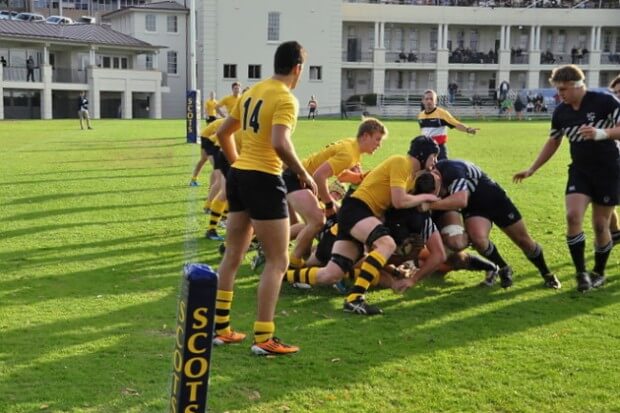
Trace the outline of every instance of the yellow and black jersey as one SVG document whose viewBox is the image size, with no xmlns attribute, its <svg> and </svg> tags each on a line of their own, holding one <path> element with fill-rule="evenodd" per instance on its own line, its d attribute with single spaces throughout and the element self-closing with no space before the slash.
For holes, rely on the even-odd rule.
<svg viewBox="0 0 620 413">
<path fill-rule="evenodd" d="M 220 118 L 205 126 L 201 129 L 200 134 L 201 139 L 207 139 L 213 142 L 217 147 L 219 144 L 216 134 L 217 131 L 224 121 L 224 118 Z"/>
<path fill-rule="evenodd" d="M 397 155 L 393 155 L 371 170 L 351 196 L 364 202 L 372 211 L 375 216 L 380 217 L 392 205 L 391 200 L 391 187 L 403 188 L 408 193 L 413 187 L 413 165 L 411 161 L 407 156 Z"/>
<path fill-rule="evenodd" d="M 221 99 L 217 105 L 217 107 L 222 107 L 223 105 L 226 109 L 228 115 L 230 115 L 241 96 L 240 96 L 229 95 Z"/>
<path fill-rule="evenodd" d="M 311 155 L 302 161 L 303 165 L 308 172 L 312 175 L 323 163 L 327 162 L 330 166 L 332 171 L 332 175 L 338 175 L 343 171 L 352 167 L 359 163 L 361 155 L 359 144 L 356 138 L 348 138 L 330 144 L 320 151 Z"/>
<path fill-rule="evenodd" d="M 229 115 L 240 121 L 240 130 L 235 133 L 243 143 L 243 151 L 232 167 L 237 169 L 261 171 L 269 174 L 278 175 L 282 174 L 282 162 L 273 147 L 271 134 L 273 125 L 282 125 L 288 127 L 293 132 L 296 126 L 299 103 L 288 87 L 280 81 L 269 78 L 256 84 L 242 95 L 241 99 Z"/>
<path fill-rule="evenodd" d="M 207 117 L 212 117 L 210 116 L 217 117 L 216 108 L 218 101 L 214 99 L 207 99 L 204 104 L 205 108 L 205 112 Z"/>
<path fill-rule="evenodd" d="M 456 119 L 446 110 L 439 107 L 436 107 L 433 111 L 429 112 L 423 111 L 418 114 L 418 121 L 422 134 L 432 138 L 437 144 L 441 145 L 446 143 L 448 139 L 447 132 L 448 128 L 453 128 L 461 122 Z"/>
</svg>

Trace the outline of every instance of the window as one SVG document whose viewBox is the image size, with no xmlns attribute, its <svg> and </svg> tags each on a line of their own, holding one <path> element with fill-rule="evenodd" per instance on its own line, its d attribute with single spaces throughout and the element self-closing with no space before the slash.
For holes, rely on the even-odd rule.
<svg viewBox="0 0 620 413">
<path fill-rule="evenodd" d="M 350 89 L 354 89 L 355 85 L 355 77 L 352 71 L 348 70 L 350 71 L 346 71 L 347 88 Z"/>
<path fill-rule="evenodd" d="M 178 17 L 176 16 L 167 16 L 167 32 L 170 33 L 177 33 L 178 31 Z"/>
<path fill-rule="evenodd" d="M 521 33 L 519 39 L 519 48 L 523 50 L 524 51 L 529 49 L 528 44 L 529 39 L 529 35 L 524 33 Z"/>
<path fill-rule="evenodd" d="M 386 26 L 384 32 L 384 48 L 388 50 L 391 50 L 392 30 L 391 24 L 390 26 Z"/>
<path fill-rule="evenodd" d="M 399 89 L 403 89 L 404 78 L 404 74 L 402 71 L 398 71 L 397 74 L 397 88 Z"/>
<path fill-rule="evenodd" d="M 111 58 L 108 56 L 103 56 L 102 64 L 103 68 L 110 68 L 111 66 Z"/>
<path fill-rule="evenodd" d="M 602 33 L 602 44 L 603 52 L 605 52 L 609 53 L 611 50 L 611 42 L 612 36 L 611 32 L 607 30 L 603 30 Z"/>
<path fill-rule="evenodd" d="M 310 80 L 322 80 L 322 67 L 320 66 L 310 66 L 309 74 L 310 76 Z"/>
<path fill-rule="evenodd" d="M 167 54 L 167 73 L 172 74 L 177 74 L 177 52 L 173 51 L 168 51 Z"/>
<path fill-rule="evenodd" d="M 548 51 L 552 51 L 553 45 L 553 31 L 551 30 L 547 30 L 547 34 L 545 42 L 545 50 Z"/>
<path fill-rule="evenodd" d="M 268 41 L 279 41 L 280 37 L 279 35 L 280 23 L 280 12 L 268 12 Z"/>
<path fill-rule="evenodd" d="M 120 68 L 120 58 L 118 57 L 114 57 L 113 60 L 113 68 L 117 69 Z"/>
<path fill-rule="evenodd" d="M 473 51 L 478 51 L 478 49 L 479 33 L 477 29 L 473 29 L 470 33 L 470 44 L 469 48 Z"/>
<path fill-rule="evenodd" d="M 224 78 L 237 78 L 237 74 L 236 71 L 237 65 L 235 64 L 224 64 Z"/>
<path fill-rule="evenodd" d="M 261 65 L 248 65 L 248 78 L 251 79 L 260 79 L 261 77 Z"/>
<path fill-rule="evenodd" d="M 157 30 L 156 23 L 156 15 L 150 15 L 150 14 L 145 16 L 145 30 L 148 32 L 154 32 Z"/>
<path fill-rule="evenodd" d="M 586 48 L 587 39 L 587 35 L 585 31 L 581 31 L 578 36 L 578 47 L 581 48 Z"/>
<path fill-rule="evenodd" d="M 416 90 L 417 88 L 417 72 L 413 71 L 409 72 L 409 89 L 412 90 Z"/>
<path fill-rule="evenodd" d="M 559 30 L 558 36 L 557 39 L 557 46 L 556 51 L 561 52 L 565 52 L 566 50 L 566 31 L 564 30 Z"/>
<path fill-rule="evenodd" d="M 404 50 L 403 45 L 403 30 L 400 28 L 394 28 L 392 32 L 392 41 L 391 46 L 393 51 L 402 51 Z"/>
<path fill-rule="evenodd" d="M 438 38 L 438 32 L 437 28 L 433 28 L 431 31 L 430 36 L 430 47 L 431 51 L 435 51 L 437 50 Z"/>
<path fill-rule="evenodd" d="M 465 34 L 464 30 L 459 30 L 457 33 L 457 48 L 460 49 L 464 49 L 465 35 Z"/>
<path fill-rule="evenodd" d="M 152 70 L 153 68 L 153 55 L 146 55 L 145 58 L 145 68 L 148 70 Z"/>
<path fill-rule="evenodd" d="M 615 49 L 615 53 L 620 53 L 620 33 L 616 35 Z"/>
<path fill-rule="evenodd" d="M 409 31 L 409 50 L 412 51 L 417 51 L 418 49 L 418 34 L 417 30 L 414 29 Z"/>
<path fill-rule="evenodd" d="M 122 57 L 121 60 L 121 69 L 127 69 L 128 67 L 128 59 L 126 57 Z"/>
</svg>

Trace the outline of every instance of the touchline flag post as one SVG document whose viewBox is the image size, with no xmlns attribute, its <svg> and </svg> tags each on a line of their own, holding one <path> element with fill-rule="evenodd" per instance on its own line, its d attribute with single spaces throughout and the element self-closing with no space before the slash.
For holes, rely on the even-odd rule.
<svg viewBox="0 0 620 413">
<path fill-rule="evenodd" d="M 216 297 L 218 281 L 217 274 L 211 267 L 205 264 L 187 264 L 184 268 L 182 285 L 177 310 L 177 323 L 175 333 L 175 347 L 173 357 L 173 369 L 170 402 L 170 413 L 205 413 L 207 404 L 208 383 L 212 345 Z"/>
</svg>

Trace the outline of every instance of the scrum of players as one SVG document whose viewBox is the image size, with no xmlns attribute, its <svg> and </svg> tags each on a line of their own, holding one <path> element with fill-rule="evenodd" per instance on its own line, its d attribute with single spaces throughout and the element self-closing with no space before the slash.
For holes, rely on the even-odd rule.
<svg viewBox="0 0 620 413">
<path fill-rule="evenodd" d="M 388 128 L 378 119 L 363 116 L 355 136 L 335 141 L 301 160 L 275 151 L 281 158 L 280 189 L 285 192 L 285 211 L 278 219 L 288 216 L 288 234 L 291 244 L 283 281 L 301 289 L 321 285 L 333 285 L 344 295 L 343 312 L 362 315 L 381 315 L 383 310 L 367 301 L 366 292 L 372 287 L 391 288 L 394 292 L 403 293 L 432 273 L 463 270 L 482 272 L 481 286 L 509 288 L 515 282 L 512 265 L 506 262 L 490 236 L 492 225 L 498 227 L 526 257 L 539 273 L 541 288 L 560 289 L 561 283 L 548 267 L 542 246 L 533 239 L 519 210 L 502 187 L 471 161 L 448 159 L 445 146 L 449 127 L 475 135 L 478 129 L 465 126 L 444 110 L 437 110 L 435 92 L 430 90 L 424 93 L 424 108 L 418 117 L 422 133 L 412 139 L 400 154 L 390 156 L 368 171 L 361 171 L 362 157 L 374 156 L 388 135 Z M 555 153 L 565 135 L 568 139 L 572 159 L 565 196 L 567 208 L 567 243 L 574 266 L 577 290 L 583 292 L 605 284 L 605 266 L 614 242 L 620 233 L 614 210 L 618 200 L 620 180 L 620 154 L 616 140 L 620 140 L 620 101 L 612 95 L 586 90 L 583 73 L 575 64 L 555 68 L 550 79 L 562 100 L 554 112 L 548 141 L 530 167 L 514 175 L 513 180 L 518 183 L 531 176 Z M 226 123 L 218 129 L 208 126 L 203 129 L 205 159 L 214 159 L 216 174 L 204 209 L 211 213 L 206 237 L 212 240 L 223 240 L 217 233 L 217 224 L 227 211 L 226 176 L 242 157 L 251 140 L 240 149 L 240 139 L 228 139 L 240 128 L 245 128 L 254 87 L 240 93 L 236 90 Z M 266 257 L 264 231 L 259 212 L 250 212 L 251 223 L 243 253 L 250 247 L 257 250 L 251 266 L 257 270 L 273 255 L 272 245 Z M 591 203 L 594 234 L 594 265 L 591 271 L 585 270 L 583 216 Z M 297 351 L 297 347 L 284 345 L 274 353 L 264 346 L 251 349 L 255 354 L 287 354 Z M 225 344 L 242 340 L 245 336 L 228 329 L 217 330 Z M 221 249 L 225 254 L 222 265 L 227 262 L 228 248 L 235 248 L 228 236 Z M 258 105 L 250 115 L 250 125 L 257 133 L 257 118 Z M 232 211 L 239 212 L 244 199 L 235 199 Z M 249 243 L 253 232 L 260 241 Z M 260 335 L 255 324 L 255 344 Z"/>
</svg>

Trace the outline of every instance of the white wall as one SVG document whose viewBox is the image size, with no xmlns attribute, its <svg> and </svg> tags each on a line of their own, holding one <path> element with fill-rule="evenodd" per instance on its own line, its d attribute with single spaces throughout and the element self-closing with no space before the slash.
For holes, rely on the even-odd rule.
<svg viewBox="0 0 620 413">
<path fill-rule="evenodd" d="M 290 40 L 298 40 L 309 53 L 302 79 L 294 93 L 299 99 L 302 113 L 306 113 L 306 105 L 311 95 L 316 95 L 319 102 L 319 112 L 325 113 L 330 112 L 339 113 L 340 105 L 341 48 L 340 40 L 342 36 L 341 3 L 334 0 L 293 1 L 287 0 L 256 1 L 246 0 L 205 0 L 199 2 L 198 25 L 202 30 L 199 34 L 199 82 L 202 86 L 202 94 L 207 97 L 209 90 L 215 90 L 218 97 L 230 94 L 230 86 L 235 80 L 241 82 L 243 87 L 257 82 L 248 79 L 248 64 L 261 64 L 261 74 L 263 79 L 273 75 L 273 56 L 279 43 Z M 280 40 L 275 42 L 267 42 L 268 12 L 280 12 Z M 223 79 L 223 64 L 237 64 L 237 79 Z M 322 81 L 309 81 L 309 66 L 322 66 Z"/>
</svg>

